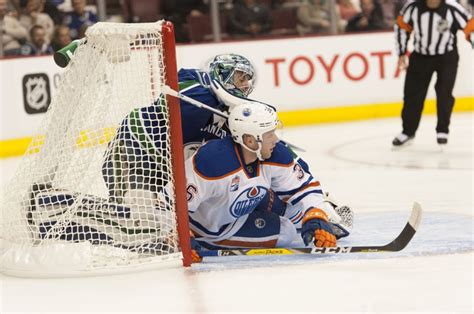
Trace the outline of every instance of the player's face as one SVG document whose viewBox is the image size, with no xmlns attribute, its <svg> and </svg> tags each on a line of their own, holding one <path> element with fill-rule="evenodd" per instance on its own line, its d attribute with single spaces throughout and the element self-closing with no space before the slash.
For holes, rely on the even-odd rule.
<svg viewBox="0 0 474 314">
<path fill-rule="evenodd" d="M 32 37 L 32 41 L 37 47 L 41 47 L 46 41 L 46 35 L 44 29 L 40 28 L 34 32 Z"/>
<path fill-rule="evenodd" d="M 273 150 L 278 142 L 279 140 L 278 136 L 276 134 L 276 129 L 275 128 L 274 130 L 264 133 L 262 137 L 262 145 L 261 154 L 263 159 L 267 159 L 271 157 Z"/>
<path fill-rule="evenodd" d="M 250 81 L 251 77 L 247 74 L 245 72 L 239 71 L 235 71 L 234 76 L 233 74 L 234 86 L 240 90 L 245 94 L 249 90 L 250 86 Z"/>
</svg>

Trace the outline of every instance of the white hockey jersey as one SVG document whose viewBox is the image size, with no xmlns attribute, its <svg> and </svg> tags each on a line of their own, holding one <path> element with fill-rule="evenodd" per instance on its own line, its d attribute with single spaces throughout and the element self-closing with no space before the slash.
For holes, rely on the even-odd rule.
<svg viewBox="0 0 474 314">
<path fill-rule="evenodd" d="M 323 191 L 319 182 L 315 180 L 311 174 L 303 170 L 301 166 L 294 161 L 292 153 L 282 143 L 278 143 L 274 149 L 271 158 L 264 161 L 259 161 L 251 174 L 242 160 L 239 146 L 229 137 L 222 139 L 209 141 L 204 145 L 190 158 L 186 162 L 187 193 L 190 227 L 194 232 L 205 240 L 218 241 L 226 239 L 233 235 L 241 228 L 248 216 L 264 197 L 269 189 L 273 190 L 278 196 L 288 204 L 285 215 L 299 228 L 306 209 L 321 206 L 323 202 Z"/>
</svg>

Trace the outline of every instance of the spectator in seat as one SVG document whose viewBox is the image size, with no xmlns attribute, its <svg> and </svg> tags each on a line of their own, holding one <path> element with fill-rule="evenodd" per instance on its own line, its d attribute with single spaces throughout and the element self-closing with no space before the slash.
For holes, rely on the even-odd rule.
<svg viewBox="0 0 474 314">
<path fill-rule="evenodd" d="M 352 18 L 348 23 L 346 28 L 346 32 L 360 32 L 381 30 L 385 29 L 384 18 L 382 9 L 379 2 L 375 0 L 360 0 L 361 12 Z"/>
<path fill-rule="evenodd" d="M 26 56 L 43 55 L 50 54 L 54 53 L 53 49 L 48 43 L 46 39 L 46 33 L 43 27 L 39 25 L 34 25 L 30 31 L 30 41 L 26 42 L 25 44 L 21 46 L 20 51 L 20 55 Z"/>
<path fill-rule="evenodd" d="M 43 12 L 49 15 L 53 21 L 55 25 L 58 25 L 62 23 L 64 18 L 64 13 L 59 8 L 60 5 L 64 4 L 65 0 L 41 0 L 41 12 Z"/>
<path fill-rule="evenodd" d="M 28 36 L 28 32 L 14 16 L 8 13 L 7 0 L 0 0 L 0 20 L 1 38 L 5 55 L 15 55 L 19 53 L 19 49 L 21 46 L 21 42 L 26 40 Z"/>
<path fill-rule="evenodd" d="M 44 5 L 42 4 L 42 0 L 28 0 L 24 9 L 19 19 L 20 22 L 29 32 L 34 25 L 38 25 L 42 26 L 46 34 L 46 39 L 49 44 L 54 30 L 54 23 L 50 16 L 42 12 Z"/>
<path fill-rule="evenodd" d="M 301 0 L 272 0 L 271 3 L 271 7 L 272 9 L 287 8 L 296 8 L 300 6 L 301 4 Z"/>
<path fill-rule="evenodd" d="M 188 33 L 188 29 L 186 24 L 188 16 L 200 16 L 204 14 L 208 13 L 208 5 L 202 0 L 167 0 L 164 4 L 165 18 L 172 22 L 175 27 L 175 34 L 177 42 L 189 42 L 190 40 Z"/>
<path fill-rule="evenodd" d="M 335 19 L 336 27 L 337 27 L 336 31 L 343 31 L 343 25 L 341 24 L 339 15 L 336 11 L 334 15 L 331 14 L 330 2 L 324 0 L 307 0 L 298 8 L 297 13 L 298 23 L 297 28 L 298 34 L 303 35 L 313 33 L 331 33 L 331 19 Z"/>
<path fill-rule="evenodd" d="M 9 12 L 9 14 L 15 16 L 17 19 L 22 10 L 21 7 L 25 5 L 27 1 L 23 0 L 7 0 L 7 8 Z"/>
<path fill-rule="evenodd" d="M 72 0 L 73 11 L 69 13 L 65 16 L 64 23 L 66 25 L 70 28 L 71 38 L 76 39 L 80 38 L 79 36 L 80 30 L 83 25 L 90 26 L 94 24 L 98 21 L 97 16 L 92 12 L 86 9 L 86 0 Z"/>
<path fill-rule="evenodd" d="M 405 0 L 379 0 L 381 6 L 383 11 L 385 28 L 388 29 L 393 30 L 394 25 L 396 21 L 396 19 L 399 13 L 403 7 Z"/>
<path fill-rule="evenodd" d="M 270 10 L 267 5 L 260 3 L 256 0 L 241 0 L 236 2 L 230 13 L 229 22 L 229 32 L 235 36 L 252 36 L 254 37 L 263 34 L 268 34 L 271 29 L 271 19 Z"/>
<path fill-rule="evenodd" d="M 72 40 L 70 34 L 70 28 L 64 25 L 58 25 L 55 29 L 53 33 L 52 42 L 51 40 L 51 45 L 54 51 L 56 51 L 64 47 L 69 44 Z"/>
<path fill-rule="evenodd" d="M 345 21 L 345 24 L 356 15 L 360 12 L 354 4 L 352 0 L 337 0 L 337 5 L 340 17 L 342 21 Z"/>
</svg>

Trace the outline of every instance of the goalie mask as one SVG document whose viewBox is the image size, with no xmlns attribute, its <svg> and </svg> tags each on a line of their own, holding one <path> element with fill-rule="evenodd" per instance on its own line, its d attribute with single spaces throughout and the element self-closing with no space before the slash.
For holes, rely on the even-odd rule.
<svg viewBox="0 0 474 314">
<path fill-rule="evenodd" d="M 253 90 L 256 80 L 256 76 L 254 68 L 248 59 L 242 56 L 235 54 L 223 54 L 221 55 L 217 55 L 210 64 L 209 71 L 211 78 L 218 81 L 227 91 L 236 96 L 243 97 L 247 97 Z"/>
<path fill-rule="evenodd" d="M 271 106 L 259 102 L 249 101 L 234 107 L 231 111 L 228 120 L 228 125 L 234 141 L 238 143 L 248 150 L 256 153 L 259 160 L 263 160 L 262 154 L 263 134 L 281 127 L 281 123 L 278 118 L 276 110 Z M 254 136 L 258 144 L 258 149 L 254 150 L 245 145 L 244 140 L 244 136 L 245 134 Z"/>
</svg>

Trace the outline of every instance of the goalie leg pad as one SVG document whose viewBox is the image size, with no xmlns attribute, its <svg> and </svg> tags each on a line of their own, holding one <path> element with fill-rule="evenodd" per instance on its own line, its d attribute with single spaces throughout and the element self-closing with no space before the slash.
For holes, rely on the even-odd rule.
<svg viewBox="0 0 474 314">
<path fill-rule="evenodd" d="M 102 198 L 75 194 L 57 190 L 51 190 L 46 192 L 35 192 L 33 203 L 28 206 L 28 219 L 34 239 L 50 239 L 70 241 L 89 241 L 94 244 L 109 244 L 122 247 L 140 247 L 144 245 L 148 247 L 154 247 L 154 243 L 163 244 L 173 240 L 172 230 L 174 230 L 174 216 L 172 212 L 156 209 L 159 215 L 151 216 L 150 207 L 147 212 L 145 208 L 151 206 L 144 201 L 145 192 L 134 192 L 130 194 L 141 198 L 142 202 L 134 202 L 131 198 L 127 198 L 129 206 L 125 206 L 113 204 Z"/>
<path fill-rule="evenodd" d="M 108 236 L 104 233 L 89 226 L 81 225 L 73 221 L 69 221 L 69 222 L 63 225 L 61 231 L 56 239 L 75 242 L 88 241 L 94 244 L 109 244 L 113 243 L 113 239 Z M 43 223 L 38 226 L 39 236 L 43 239 L 51 238 L 51 234 L 57 234 L 58 228 L 56 225 L 58 221 L 52 221 Z M 56 228 L 56 232 L 51 232 L 52 228 Z"/>
</svg>

